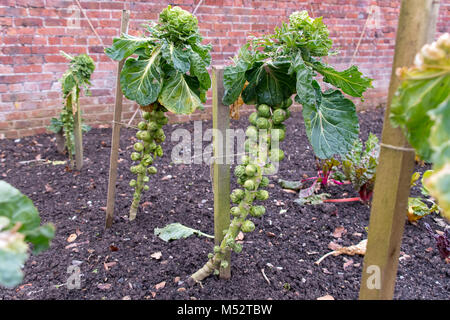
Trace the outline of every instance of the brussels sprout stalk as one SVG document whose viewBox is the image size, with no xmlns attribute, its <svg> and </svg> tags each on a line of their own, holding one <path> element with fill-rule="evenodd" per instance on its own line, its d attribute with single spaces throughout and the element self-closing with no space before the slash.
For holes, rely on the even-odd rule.
<svg viewBox="0 0 450 320">
<path fill-rule="evenodd" d="M 131 167 L 130 171 L 137 175 L 137 180 L 131 180 L 129 185 L 135 189 L 133 200 L 130 208 L 129 217 L 130 221 L 135 220 L 141 197 L 142 191 L 148 190 L 149 186 L 145 184 L 149 181 L 148 174 L 156 174 L 157 170 L 155 167 L 151 166 L 153 162 L 153 157 L 162 157 L 163 153 L 161 146 L 159 144 L 163 142 L 166 138 L 162 127 L 168 122 L 168 118 L 164 115 L 165 109 L 162 105 L 156 104 L 151 112 L 144 112 L 143 115 L 144 120 L 139 123 L 138 126 L 139 131 L 135 135 L 140 141 L 134 144 L 134 151 L 131 155 L 131 159 L 134 161 L 139 161 L 139 164 Z"/>
<path fill-rule="evenodd" d="M 280 137 L 279 132 L 272 134 L 273 119 L 272 119 L 274 107 L 270 108 L 263 104 L 256 107 L 259 115 L 251 116 L 249 120 L 252 124 L 259 123 L 258 127 L 259 131 L 252 125 L 247 129 L 246 133 L 252 143 L 246 143 L 249 156 L 244 156 L 242 160 L 242 164 L 237 166 L 235 170 L 235 174 L 238 183 L 244 187 L 244 190 L 240 189 L 235 189 L 230 196 L 231 200 L 238 205 L 231 209 L 231 213 L 234 217 L 230 224 L 229 228 L 224 231 L 225 235 L 220 245 L 214 247 L 214 253 L 209 253 L 209 258 L 205 265 L 189 277 L 188 282 L 192 285 L 201 281 L 213 273 L 218 271 L 221 267 L 226 267 L 227 263 L 224 259 L 227 253 L 232 250 L 238 253 L 242 250 L 242 246 L 234 241 L 240 231 L 247 232 L 252 232 L 255 228 L 254 223 L 248 219 L 249 215 L 256 217 L 260 217 L 264 214 L 265 210 L 264 206 L 253 205 L 254 199 L 263 201 L 268 199 L 268 191 L 258 189 L 268 186 L 268 178 L 263 176 L 273 165 L 270 161 L 275 162 L 281 161 L 285 154 L 279 148 L 271 148 L 273 142 Z M 277 124 L 285 120 L 285 117 L 281 119 L 277 119 Z M 265 155 L 268 150 L 270 156 Z"/>
</svg>

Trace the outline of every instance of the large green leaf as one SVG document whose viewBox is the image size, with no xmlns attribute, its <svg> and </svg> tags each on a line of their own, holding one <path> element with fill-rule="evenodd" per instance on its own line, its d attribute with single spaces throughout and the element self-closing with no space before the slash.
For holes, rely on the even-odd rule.
<svg viewBox="0 0 450 320">
<path fill-rule="evenodd" d="M 166 62 L 174 68 L 182 73 L 185 73 L 190 70 L 190 54 L 189 50 L 184 50 L 183 48 L 175 46 L 173 43 L 166 42 L 162 47 L 162 55 Z"/>
<path fill-rule="evenodd" d="M 150 43 L 155 40 L 154 38 L 142 37 L 137 37 L 130 35 L 126 34 L 122 34 L 120 38 L 114 38 L 112 47 L 106 48 L 105 52 L 111 59 L 119 61 L 124 59 L 128 57 L 134 53 L 137 49 L 145 47 Z"/>
<path fill-rule="evenodd" d="M 224 87 L 225 91 L 222 101 L 225 105 L 230 105 L 234 103 L 240 96 L 245 84 L 246 80 L 246 73 L 249 69 L 253 67 L 253 61 L 251 57 L 248 52 L 248 45 L 241 47 L 238 55 L 239 59 L 235 65 L 231 65 L 226 67 L 224 71 L 223 80 Z"/>
<path fill-rule="evenodd" d="M 177 240 L 186 238 L 194 234 L 211 238 L 215 238 L 212 236 L 204 233 L 200 231 L 183 225 L 179 223 L 171 223 L 162 228 L 154 228 L 154 234 L 158 236 L 163 240 L 167 242 L 171 240 Z"/>
<path fill-rule="evenodd" d="M 448 98 L 450 85 L 450 75 L 439 75 L 432 77 L 429 73 L 425 76 L 406 80 L 402 82 L 397 93 L 392 100 L 390 118 L 393 125 L 402 127 L 405 131 L 406 137 L 410 143 L 423 160 L 427 161 L 431 161 L 432 151 L 428 139 L 434 123 L 429 116 L 428 112 L 436 107 Z"/>
<path fill-rule="evenodd" d="M 148 58 L 142 59 L 133 59 L 131 58 L 127 60 L 122 70 L 120 80 L 121 86 L 123 93 L 128 99 L 136 101 L 139 105 L 144 106 L 148 105 L 156 101 L 161 90 L 162 84 L 162 72 L 160 68 L 161 51 L 161 47 L 156 47 Z"/>
<path fill-rule="evenodd" d="M 372 87 L 372 79 L 362 76 L 362 74 L 355 65 L 343 71 L 338 71 L 331 67 L 323 64 L 319 62 L 314 62 L 312 65 L 314 69 L 323 75 L 323 80 L 326 82 L 331 84 L 340 89 L 345 93 L 354 97 L 362 97 L 362 95 L 368 88 Z"/>
<path fill-rule="evenodd" d="M 315 90 L 312 84 L 313 80 L 313 75 L 311 70 L 304 62 L 300 51 L 295 57 L 289 73 L 296 72 L 296 89 L 297 93 L 296 100 L 303 105 L 314 105 L 316 99 Z"/>
<path fill-rule="evenodd" d="M 205 61 L 203 60 L 199 54 L 194 51 L 190 51 L 189 60 L 190 58 L 190 74 L 196 76 L 198 79 L 201 87 L 206 90 L 210 88 L 211 86 L 211 79 L 207 69 L 207 65 Z"/>
<path fill-rule="evenodd" d="M 290 67 L 291 61 L 282 59 L 284 60 L 269 61 L 262 63 L 256 64 L 256 66 L 247 72 L 246 75 L 249 85 L 244 89 L 242 97 L 245 103 L 248 104 L 254 103 L 253 99 L 256 95 L 256 104 L 265 104 L 273 106 L 279 104 L 290 97 L 295 91 L 295 85 L 296 81 L 293 75 L 288 74 Z"/>
<path fill-rule="evenodd" d="M 430 145 L 433 151 L 432 160 L 435 168 L 440 168 L 446 163 L 450 163 L 450 96 L 436 108 L 428 112 L 428 114 L 434 123 L 433 127 L 432 127 L 429 139 Z"/>
<path fill-rule="evenodd" d="M 316 89 L 316 101 L 315 105 L 303 105 L 303 114 L 307 135 L 317 157 L 324 159 L 333 157 L 335 155 L 344 155 L 352 148 L 354 141 L 358 138 L 359 128 L 358 118 L 356 113 L 356 109 L 352 101 L 345 98 L 341 92 L 337 90 L 322 93 L 316 81 L 314 82 Z"/>
<path fill-rule="evenodd" d="M 178 71 L 174 71 L 169 74 L 167 79 L 165 81 L 159 97 L 159 102 L 170 111 L 177 114 L 189 114 L 193 112 L 198 108 L 203 108 L 201 101 L 199 97 L 191 88 L 186 80 L 184 75 Z"/>
</svg>

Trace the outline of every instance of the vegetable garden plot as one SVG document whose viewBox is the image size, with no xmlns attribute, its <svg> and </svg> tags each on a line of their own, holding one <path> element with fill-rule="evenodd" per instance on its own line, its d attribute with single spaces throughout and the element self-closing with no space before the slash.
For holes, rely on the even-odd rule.
<svg viewBox="0 0 450 320">
<path fill-rule="evenodd" d="M 166 243 L 151 231 L 175 221 L 213 235 L 213 201 L 209 167 L 202 165 L 173 165 L 168 151 L 159 161 L 160 171 L 152 177 L 158 183 L 142 196 L 140 212 L 134 224 L 128 221 L 128 210 L 132 197 L 128 184 L 133 175 L 128 171 L 136 131 L 124 129 L 121 145 L 117 194 L 117 213 L 112 229 L 104 230 L 104 213 L 107 171 L 104 164 L 108 162 L 111 133 L 111 129 L 93 129 L 85 138 L 85 165 L 80 173 L 64 171 L 64 165 L 42 164 L 20 165 L 20 161 L 34 159 L 39 153 L 44 160 L 65 160 L 65 156 L 57 154 L 50 134 L 24 138 L 19 142 L 3 139 L 0 144 L 0 175 L 7 174 L 3 179 L 15 186 L 34 201 L 41 214 L 42 223 L 53 222 L 56 227 L 56 234 L 49 249 L 37 256 L 31 256 L 25 265 L 25 277 L 21 287 L 13 290 L 0 289 L 0 297 L 4 299 L 103 299 L 121 299 L 127 295 L 132 299 L 257 299 L 313 299 L 329 294 L 338 299 L 355 299 L 359 296 L 362 256 L 329 256 L 317 266 L 313 263 L 330 251 L 328 244 L 332 242 L 346 246 L 356 244 L 367 236 L 365 229 L 368 223 L 369 208 L 357 202 L 336 205 L 298 206 L 294 201 L 299 196 L 283 191 L 276 183 L 275 177 L 271 178 L 272 187 L 267 187 L 272 199 L 266 202 L 266 213 L 262 219 L 255 220 L 255 231 L 244 236 L 243 243 L 244 249 L 239 255 L 232 253 L 231 278 L 225 282 L 213 276 L 204 280 L 202 286 L 187 287 L 185 280 L 195 268 L 201 265 L 214 243 L 212 239 L 194 236 Z M 428 215 L 416 225 L 406 224 L 395 299 L 448 299 L 450 270 L 448 264 L 443 263 L 435 247 L 434 240 L 426 231 L 422 221 L 429 223 L 433 230 L 443 230 L 436 215 Z M 296 114 L 284 123 L 291 134 L 291 138 L 282 142 L 281 147 L 290 155 L 281 164 L 278 177 L 292 180 L 300 174 L 315 175 L 314 157 L 306 139 L 304 128 L 296 126 L 301 114 Z M 379 136 L 382 124 L 382 111 L 360 113 L 361 137 L 365 142 L 370 130 Z M 68 278 L 67 267 L 78 264 L 83 275 L 80 290 L 69 290 L 63 285 Z M 345 191 L 350 196 L 358 196 L 350 185 L 335 187 L 330 186 L 328 191 L 334 197 L 341 197 Z M 167 125 L 166 133 L 169 137 L 174 129 L 183 128 L 193 133 L 194 123 Z M 233 128 L 246 128 L 246 119 L 231 122 Z M 175 144 L 168 139 L 161 144 L 165 150 L 172 150 Z M 345 229 L 340 238 L 332 236 L 338 226 Z M 211 121 L 203 122 L 204 129 L 212 127 Z M 151 257 L 156 252 L 162 252 L 159 259 Z M 73 242 L 68 241 L 71 234 L 77 235 Z M 413 195 L 419 195 L 421 191 L 415 188 Z M 263 278 L 262 268 L 270 283 Z M 239 186 L 233 182 L 233 189 Z"/>
</svg>

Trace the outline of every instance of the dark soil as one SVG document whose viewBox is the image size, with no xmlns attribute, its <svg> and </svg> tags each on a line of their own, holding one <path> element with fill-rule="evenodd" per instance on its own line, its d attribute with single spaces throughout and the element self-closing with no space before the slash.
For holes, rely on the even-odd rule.
<svg viewBox="0 0 450 320">
<path fill-rule="evenodd" d="M 213 275 L 194 287 L 186 286 L 185 279 L 204 264 L 214 242 L 208 238 L 195 236 L 167 243 L 155 236 L 153 230 L 175 221 L 213 235 L 213 194 L 211 190 L 210 167 L 206 164 L 176 165 L 171 162 L 172 147 L 178 142 L 170 142 L 171 132 L 179 128 L 194 131 L 194 123 L 170 125 L 165 129 L 168 139 L 162 144 L 166 154 L 155 162 L 159 172 L 152 179 L 150 190 L 143 195 L 137 218 L 134 222 L 126 221 L 132 195 L 128 182 L 134 176 L 128 171 L 135 130 L 122 129 L 121 149 L 114 224 L 110 230 L 104 230 L 111 133 L 111 129 L 94 129 L 84 136 L 85 165 L 81 172 L 67 170 L 64 165 L 52 165 L 38 160 L 25 164 L 19 162 L 39 159 L 66 160 L 65 156 L 57 153 L 53 135 L 47 134 L 15 140 L 0 140 L 0 177 L 15 186 L 32 199 L 40 212 L 43 222 L 53 222 L 57 229 L 51 248 L 37 256 L 31 256 L 24 268 L 26 274 L 22 285 L 12 290 L 0 289 L 0 299 L 122 299 L 127 296 L 133 299 L 314 299 L 328 294 L 337 299 L 358 299 L 363 256 L 329 256 L 318 266 L 313 262 L 329 251 L 328 246 L 332 241 L 346 246 L 356 244 L 367 237 L 366 229 L 371 208 L 358 202 L 299 207 L 294 201 L 298 195 L 283 191 L 276 183 L 277 179 L 300 179 L 304 174 L 315 175 L 314 157 L 306 137 L 300 114 L 295 114 L 287 123 L 287 138 L 281 145 L 287 155 L 277 176 L 271 178 L 270 200 L 266 201 L 267 211 L 263 219 L 255 219 L 256 231 L 245 235 L 242 253 L 232 255 L 232 279 L 224 282 Z M 450 299 L 450 266 L 440 259 L 433 240 L 424 229 L 423 222 L 428 222 L 434 229 L 443 230 L 438 215 L 424 217 L 416 226 L 406 222 L 401 251 L 395 295 L 395 299 Z M 383 110 L 359 113 L 361 128 L 361 137 L 366 140 L 369 130 L 380 136 L 382 128 Z M 68 290 L 65 284 L 69 276 L 67 270 L 70 265 L 78 265 L 81 270 L 81 289 Z M 326 191 L 337 198 L 358 196 L 351 186 L 331 186 Z M 75 242 L 78 246 L 66 249 L 68 236 L 75 233 L 79 233 Z M 333 237 L 334 229 L 342 226 L 347 230 L 340 239 Z M 231 123 L 233 127 L 243 128 L 248 124 L 245 118 Z M 202 123 L 204 131 L 212 126 L 211 120 Z M 151 258 L 152 253 L 161 251 L 161 259 Z M 262 268 L 270 284 L 263 278 Z M 417 167 L 422 172 L 428 167 Z M 206 141 L 203 148 L 211 143 Z"/>
</svg>

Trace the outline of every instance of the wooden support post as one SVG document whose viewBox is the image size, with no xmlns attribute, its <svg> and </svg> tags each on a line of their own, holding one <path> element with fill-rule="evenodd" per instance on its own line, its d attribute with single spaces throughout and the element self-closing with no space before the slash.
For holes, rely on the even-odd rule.
<svg viewBox="0 0 450 320">
<path fill-rule="evenodd" d="M 213 152 L 214 150 L 213 175 L 214 207 L 214 224 L 215 244 L 219 246 L 224 236 L 223 231 L 229 227 L 230 223 L 230 164 L 228 157 L 227 129 L 229 129 L 230 120 L 229 113 L 229 106 L 222 104 L 222 99 L 224 94 L 223 79 L 224 67 L 212 67 L 212 84 L 213 138 Z M 224 260 L 228 262 L 228 268 L 220 268 L 220 278 L 227 279 L 231 278 L 230 260 L 231 254 L 229 251 Z"/>
<path fill-rule="evenodd" d="M 82 130 L 82 123 L 80 106 L 79 99 L 79 91 L 76 87 L 75 92 L 75 99 L 72 101 L 75 101 L 76 105 L 71 107 L 75 107 L 76 111 L 74 115 L 74 134 L 75 154 L 75 158 L 76 166 L 77 170 L 81 170 L 83 166 L 83 153 Z"/>
<path fill-rule="evenodd" d="M 112 136 L 111 149 L 110 162 L 109 177 L 107 197 L 106 222 L 105 224 L 106 228 L 110 228 L 113 221 L 117 175 L 118 159 L 118 152 L 120 140 L 120 134 L 123 96 L 120 84 L 120 74 L 124 64 L 124 59 L 118 63 L 117 70 L 116 83 L 115 100 L 114 115 L 112 127 Z M 122 13 L 120 34 L 127 32 L 129 19 L 130 14 L 128 10 L 123 10 Z"/>
<path fill-rule="evenodd" d="M 395 52 L 388 97 L 388 103 L 385 113 L 382 137 L 382 146 L 380 154 L 371 212 L 368 235 L 367 251 L 365 256 L 359 298 L 363 300 L 374 299 L 393 299 L 399 254 L 406 216 L 408 199 L 410 192 L 410 182 L 414 167 L 414 152 L 397 150 L 388 146 L 410 148 L 408 143 L 400 128 L 392 128 L 389 118 L 391 101 L 399 85 L 399 81 L 395 72 L 397 68 L 412 65 L 416 54 L 428 40 L 430 24 L 436 1 L 430 0 L 402 0 L 396 38 Z"/>
</svg>

